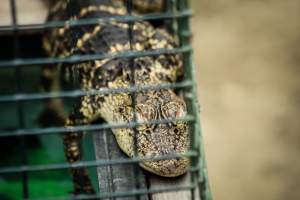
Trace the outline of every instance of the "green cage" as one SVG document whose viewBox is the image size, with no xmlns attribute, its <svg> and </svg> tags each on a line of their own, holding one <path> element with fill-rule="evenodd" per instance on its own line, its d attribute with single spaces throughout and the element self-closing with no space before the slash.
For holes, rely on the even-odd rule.
<svg viewBox="0 0 300 200">
<path fill-rule="evenodd" d="M 165 0 L 167 7 L 166 12 L 142 14 L 138 16 L 128 15 L 121 18 L 114 17 L 102 19 L 71 20 L 69 26 L 80 26 L 88 24 L 96 24 L 100 21 L 119 21 L 131 24 L 137 20 L 154 21 L 166 21 L 172 33 L 180 43 L 179 47 L 171 50 L 165 49 L 153 51 L 129 51 L 112 56 L 134 58 L 136 57 L 172 53 L 182 54 L 184 63 L 184 80 L 174 83 L 154 86 L 137 87 L 133 86 L 126 89 L 112 89 L 97 91 L 81 91 L 76 85 L 56 92 L 41 92 L 40 88 L 41 80 L 41 67 L 45 65 L 64 63 L 73 63 L 96 59 L 111 58 L 112 55 L 100 54 L 94 55 L 73 56 L 61 58 L 55 57 L 50 58 L 45 56 L 43 52 L 41 39 L 45 30 L 57 27 L 63 27 L 66 22 L 60 21 L 38 24 L 19 24 L 17 20 L 18 11 L 16 7 L 16 0 L 9 0 L 12 25 L 6 26 L 0 26 L 0 40 L 1 44 L 0 65 L 0 156 L 0 199 L 140 199 L 159 199 L 158 196 L 154 197 L 152 195 L 185 191 L 185 197 L 175 196 L 175 199 L 197 199 L 208 200 L 212 199 L 209 185 L 202 141 L 195 75 L 195 68 L 193 60 L 193 50 L 190 43 L 191 34 L 189 22 L 192 13 L 187 0 Z M 42 127 L 38 121 L 39 117 L 44 109 L 44 101 L 53 98 L 59 98 L 64 100 L 65 110 L 69 111 L 77 98 L 86 95 L 94 95 L 100 93 L 114 93 L 127 92 L 134 93 L 145 90 L 156 90 L 164 88 L 182 89 L 188 108 L 188 115 L 181 120 L 188 121 L 190 128 L 190 149 L 184 156 L 189 157 L 191 161 L 187 174 L 182 177 L 172 179 L 156 177 L 138 168 L 138 162 L 144 159 L 138 157 L 128 158 L 119 151 L 109 129 L 122 127 L 133 128 L 140 123 L 136 122 L 124 124 L 108 124 L 103 122 L 84 126 L 76 126 L 72 131 L 85 131 L 86 135 L 83 142 L 84 160 L 71 164 L 67 163 L 64 156 L 61 134 L 70 134 L 70 130 L 62 126 Z M 98 192 L 94 195 L 84 195 L 74 196 L 70 193 L 72 189 L 72 181 L 70 168 L 88 167 L 93 183 Z M 167 155 L 159 159 L 175 158 L 177 155 Z M 163 121 L 154 121 L 148 123 L 168 123 Z M 132 3 L 128 0 L 128 10 Z M 152 187 L 158 182 L 158 187 Z M 117 177 L 126 175 L 122 179 Z M 98 137 L 101 141 L 96 141 Z"/>
</svg>

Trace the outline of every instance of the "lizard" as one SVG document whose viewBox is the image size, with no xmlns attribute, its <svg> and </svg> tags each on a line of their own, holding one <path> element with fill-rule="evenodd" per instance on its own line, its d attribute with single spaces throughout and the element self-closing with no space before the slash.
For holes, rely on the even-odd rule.
<svg viewBox="0 0 300 200">
<path fill-rule="evenodd" d="M 124 0 L 51 0 L 47 21 L 65 21 L 65 26 L 50 29 L 44 32 L 43 46 L 48 56 L 53 57 L 66 57 L 76 55 L 103 54 L 116 54 L 132 50 L 140 51 L 166 49 L 173 49 L 178 47 L 176 40 L 165 29 L 154 27 L 151 23 L 144 21 L 133 22 L 131 27 L 128 23 L 115 21 L 100 22 L 94 25 L 70 26 L 68 21 L 93 18 L 120 17 L 128 15 Z M 133 82 L 135 86 L 151 86 L 176 82 L 183 76 L 183 64 L 181 54 L 162 54 L 160 55 L 131 58 L 106 58 L 80 62 L 73 64 L 59 64 L 55 66 L 48 66 L 43 69 L 43 76 L 48 85 L 47 90 L 60 89 L 58 78 L 60 73 L 69 73 L 74 76 L 81 90 L 87 91 L 92 90 L 100 90 L 104 88 L 129 88 Z M 184 117 L 187 113 L 186 102 L 173 89 L 160 89 L 156 90 L 139 91 L 134 94 L 135 98 L 128 92 L 107 94 L 99 94 L 80 97 L 72 112 L 63 115 L 64 126 L 70 128 L 80 125 L 87 125 L 100 118 L 107 123 L 126 123 L 134 121 L 143 122 L 154 120 L 172 119 Z M 111 129 L 121 150 L 130 157 L 138 156 L 142 158 L 147 157 L 155 158 L 161 156 L 174 153 L 184 153 L 188 151 L 189 145 L 189 131 L 188 124 L 183 121 L 175 121 L 171 123 L 151 124 L 142 124 L 132 128 L 123 128 Z M 187 170 L 189 163 L 189 159 L 185 157 L 180 158 L 143 161 L 138 163 L 144 169 L 160 176 L 169 177 L 174 177 L 184 174 Z M 68 163 L 74 163 L 79 161 L 83 158 L 80 146 L 84 134 L 80 132 L 72 132 L 63 135 L 65 153 Z M 74 187 L 74 194 L 82 193 L 91 194 L 95 192 L 92 186 L 87 170 L 83 168 L 72 168 Z M 162 9 L 162 0 L 134 0 L 134 8 L 143 13 Z M 59 104 L 58 108 L 62 108 L 62 100 L 56 100 L 48 103 Z M 55 76 L 57 80 L 51 80 L 51 76 Z M 130 27 L 132 31 L 131 39 L 129 31 Z"/>
</svg>

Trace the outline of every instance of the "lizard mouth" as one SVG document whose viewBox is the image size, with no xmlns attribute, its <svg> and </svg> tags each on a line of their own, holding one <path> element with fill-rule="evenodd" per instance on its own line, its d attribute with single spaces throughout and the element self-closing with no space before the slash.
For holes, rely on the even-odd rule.
<svg viewBox="0 0 300 200">
<path fill-rule="evenodd" d="M 189 165 L 189 159 L 187 158 L 180 158 L 176 159 L 163 160 L 155 161 L 145 161 L 140 163 L 139 165 L 146 170 L 151 172 L 160 176 L 169 177 L 176 177 L 186 173 L 187 170 Z"/>
</svg>

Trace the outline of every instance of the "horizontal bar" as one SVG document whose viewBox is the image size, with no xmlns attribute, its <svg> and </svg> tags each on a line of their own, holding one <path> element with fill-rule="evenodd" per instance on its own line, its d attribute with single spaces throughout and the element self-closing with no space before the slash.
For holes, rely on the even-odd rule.
<svg viewBox="0 0 300 200">
<path fill-rule="evenodd" d="M 119 192 L 101 192 L 100 194 L 94 195 L 78 195 L 66 197 L 55 197 L 49 198 L 45 197 L 41 198 L 35 198 L 25 199 L 28 200 L 68 200 L 72 199 L 76 200 L 95 199 L 114 198 L 123 197 L 127 197 L 141 195 L 149 194 L 162 193 L 178 191 L 181 191 L 195 189 L 197 186 L 197 184 L 188 184 L 190 185 L 182 186 L 163 187 L 151 189 L 137 189 L 129 191 Z"/>
<path fill-rule="evenodd" d="M 101 23 L 110 22 L 114 21 L 115 22 L 121 22 L 125 23 L 139 21 L 144 21 L 159 20 L 176 18 L 189 17 L 192 15 L 192 11 L 190 9 L 186 9 L 176 13 L 167 12 L 163 13 L 157 13 L 147 14 L 135 16 L 126 15 L 120 16 L 107 17 L 99 19 L 99 18 L 84 19 L 76 20 L 71 20 L 68 22 L 68 26 L 72 27 L 86 25 L 93 25 Z M 53 22 L 49 22 L 40 24 L 32 24 L 20 25 L 12 26 L 14 25 L 6 26 L 0 26 L 0 34 L 4 34 L 16 31 L 20 32 L 25 31 L 39 30 L 43 30 L 47 28 L 56 28 L 65 26 L 65 21 L 51 21 Z"/>
<path fill-rule="evenodd" d="M 156 124 L 169 123 L 177 121 L 181 121 L 190 122 L 194 121 L 194 117 L 190 115 L 185 116 L 187 117 L 174 119 L 152 120 L 140 122 L 133 122 L 121 123 L 107 124 L 109 123 L 94 125 L 88 125 L 69 127 L 60 127 L 42 128 L 24 129 L 20 129 L 13 131 L 4 131 L 0 132 L 0 138 L 3 137 L 14 137 L 19 136 L 40 135 L 44 135 L 62 133 L 67 133 L 89 131 L 93 131 L 107 129 L 112 129 L 129 128 L 133 128 L 139 125 L 148 124 Z"/>
<path fill-rule="evenodd" d="M 101 166 L 114 165 L 131 164 L 146 161 L 152 161 L 163 160 L 180 158 L 185 157 L 194 157 L 198 156 L 198 152 L 196 151 L 188 151 L 188 152 L 181 154 L 171 154 L 160 156 L 154 158 L 148 157 L 140 158 L 142 157 L 134 157 L 126 159 L 121 159 L 103 160 L 83 161 L 72 163 L 45 164 L 37 165 L 24 165 L 13 167 L 0 167 L 0 174 L 20 173 L 27 172 L 37 172 L 44 171 L 57 170 L 74 168 L 91 167 L 97 167 Z"/>
<path fill-rule="evenodd" d="M 86 91 L 80 90 L 65 91 L 57 92 L 53 92 L 42 94 L 44 93 L 34 93 L 26 94 L 22 93 L 10 95 L 0 95 L 0 103 L 3 102 L 11 102 L 26 101 L 39 100 L 55 98 L 74 98 L 84 96 L 90 96 L 100 94 L 106 94 L 127 93 L 131 93 L 145 91 L 153 90 L 168 89 L 182 88 L 187 87 L 191 87 L 193 86 L 193 82 L 189 80 L 176 83 L 174 83 L 157 85 L 139 86 L 133 86 L 126 88 L 101 88 L 98 90 L 90 90 Z"/>
<path fill-rule="evenodd" d="M 187 30 L 184 30 L 179 32 L 181 36 L 186 37 L 192 37 L 193 36 L 192 32 Z"/>
<path fill-rule="evenodd" d="M 105 53 L 105 54 L 73 55 L 68 57 L 60 58 L 56 57 L 51 58 L 47 57 L 43 58 L 21 59 L 8 60 L 4 61 L 0 61 L 0 67 L 2 68 L 33 65 L 54 64 L 63 63 L 67 63 L 69 64 L 81 62 L 95 60 L 99 60 L 109 58 L 109 59 L 122 58 L 130 58 L 148 56 L 154 56 L 162 54 L 170 54 L 183 53 L 187 52 L 192 51 L 192 49 L 191 45 L 187 45 L 179 48 L 169 49 L 162 49 L 146 51 L 137 51 L 129 50 L 125 52 L 120 52 L 113 54 L 109 54 Z"/>
</svg>

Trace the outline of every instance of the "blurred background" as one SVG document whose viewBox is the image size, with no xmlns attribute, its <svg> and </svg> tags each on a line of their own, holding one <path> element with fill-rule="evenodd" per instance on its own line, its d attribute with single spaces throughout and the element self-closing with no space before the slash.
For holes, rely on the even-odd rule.
<svg viewBox="0 0 300 200">
<path fill-rule="evenodd" d="M 242 0 L 190 0 L 194 15 L 191 22 L 194 35 L 193 42 L 197 72 L 199 98 L 202 108 L 201 115 L 209 177 L 214 199 L 231 200 L 239 199 L 248 200 L 258 199 L 269 200 L 300 200 L 300 192 L 298 188 L 300 184 L 300 161 L 298 161 L 300 150 L 300 124 L 299 120 L 300 112 L 300 50 L 299 46 L 300 38 L 300 1 L 294 0 L 254 0 L 250 1 Z M 47 12 L 45 7 L 41 0 L 18 0 L 19 14 L 19 23 L 38 23 L 44 20 Z M 10 24 L 8 1 L 2 1 L 0 8 L 0 25 Z M 30 14 L 34 11 L 35 17 Z"/>
<path fill-rule="evenodd" d="M 193 42 L 195 53 L 200 101 L 203 110 L 201 114 L 208 170 L 212 189 L 215 199 L 230 200 L 240 199 L 247 200 L 259 199 L 268 200 L 279 200 L 284 199 L 295 200 L 300 199 L 300 192 L 298 188 L 300 184 L 300 161 L 298 160 L 300 151 L 300 76 L 300 22 L 300 1 L 294 0 L 254 0 L 250 1 L 242 0 L 192 0 L 191 3 L 194 14 L 192 25 L 194 36 Z"/>
</svg>

